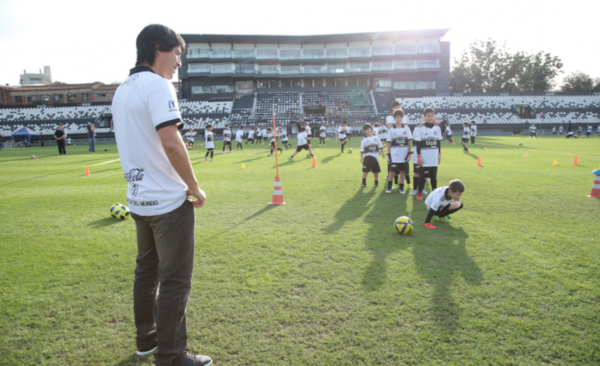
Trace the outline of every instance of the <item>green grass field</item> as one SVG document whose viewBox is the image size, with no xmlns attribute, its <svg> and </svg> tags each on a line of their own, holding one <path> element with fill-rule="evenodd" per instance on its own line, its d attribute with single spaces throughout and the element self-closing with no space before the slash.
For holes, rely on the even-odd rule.
<svg viewBox="0 0 600 366">
<path fill-rule="evenodd" d="M 437 222 L 438 230 L 424 229 L 425 205 L 409 195 L 385 194 L 383 176 L 377 189 L 370 174 L 367 188 L 361 188 L 360 138 L 351 138 L 354 153 L 339 154 L 339 145 L 331 139 L 316 152 L 318 168 L 314 169 L 302 153 L 289 162 L 290 149 L 280 156 L 280 174 L 286 206 L 270 206 L 275 176 L 275 157 L 267 157 L 267 144 L 215 157 L 214 162 L 205 164 L 203 146 L 190 151 L 192 163 L 208 201 L 198 210 L 194 283 L 188 307 L 189 348 L 210 356 L 221 365 L 600 365 L 600 200 L 588 197 L 600 159 L 600 139 L 505 137 L 478 137 L 478 144 L 463 155 L 460 145 L 443 144 L 439 181 L 441 186 L 458 177 L 465 183 L 464 209 L 453 216 L 453 224 Z M 107 212 L 114 202 L 126 203 L 126 187 L 115 145 L 98 145 L 96 154 L 87 153 L 87 145 L 68 149 L 69 156 L 58 156 L 56 148 L 0 150 L 0 365 L 151 365 L 155 359 L 135 357 L 132 291 L 136 251 L 134 221 L 114 221 Z M 413 234 L 402 237 L 393 231 L 394 218 L 408 214 L 416 224 Z M 87 164 L 92 176 L 83 176 Z M 579 166 L 571 165 L 578 154 Z M 478 155 L 484 166 L 476 166 Z"/>
</svg>

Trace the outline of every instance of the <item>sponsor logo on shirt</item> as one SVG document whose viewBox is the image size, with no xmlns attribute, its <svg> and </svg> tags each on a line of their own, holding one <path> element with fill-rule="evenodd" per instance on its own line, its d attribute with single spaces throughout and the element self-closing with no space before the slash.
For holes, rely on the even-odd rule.
<svg viewBox="0 0 600 366">
<path fill-rule="evenodd" d="M 169 106 L 169 112 L 172 112 L 177 111 L 176 104 L 175 106 L 175 101 L 173 100 L 171 100 L 168 102 Z"/>
<path fill-rule="evenodd" d="M 125 173 L 125 180 L 129 182 L 134 182 L 143 180 L 144 174 L 144 169 L 140 169 L 136 168 L 135 169 L 131 169 L 129 173 Z"/>
</svg>

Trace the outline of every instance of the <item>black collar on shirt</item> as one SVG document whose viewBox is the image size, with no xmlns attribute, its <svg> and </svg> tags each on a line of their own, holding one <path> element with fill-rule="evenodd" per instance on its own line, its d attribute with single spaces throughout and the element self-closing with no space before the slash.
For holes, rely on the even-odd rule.
<svg viewBox="0 0 600 366">
<path fill-rule="evenodd" d="M 444 197 L 448 200 L 452 198 L 448 196 L 449 188 L 446 188 L 445 192 L 444 193 Z"/>
<path fill-rule="evenodd" d="M 156 73 L 148 66 L 137 66 L 131 69 L 130 70 L 130 76 L 137 73 L 144 72 L 149 72 Z"/>
</svg>

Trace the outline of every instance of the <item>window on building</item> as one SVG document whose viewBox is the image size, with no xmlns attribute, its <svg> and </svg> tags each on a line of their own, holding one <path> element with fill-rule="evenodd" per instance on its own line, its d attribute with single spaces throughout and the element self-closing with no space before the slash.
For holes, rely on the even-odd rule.
<svg viewBox="0 0 600 366">
<path fill-rule="evenodd" d="M 415 69 L 417 68 L 417 64 L 416 60 L 396 60 L 395 63 L 395 69 Z"/>
<path fill-rule="evenodd" d="M 218 73 L 233 73 L 233 64 L 231 63 L 225 63 L 221 64 L 212 64 L 212 72 L 213 74 Z"/>
<path fill-rule="evenodd" d="M 347 58 L 348 56 L 348 52 L 347 48 L 327 48 L 326 51 L 327 58 Z"/>
<path fill-rule="evenodd" d="M 97 93 L 96 96 L 98 98 L 105 98 L 106 96 L 106 94 L 104 93 Z"/>
<path fill-rule="evenodd" d="M 234 57 L 237 58 L 256 58 L 255 49 L 235 49 L 234 52 Z"/>
<path fill-rule="evenodd" d="M 16 96 L 14 97 L 15 103 L 22 103 L 22 96 Z"/>
<path fill-rule="evenodd" d="M 342 87 L 347 86 L 346 83 L 347 80 L 344 78 L 336 78 L 334 82 L 336 87 Z"/>
<path fill-rule="evenodd" d="M 54 101 L 59 101 L 63 100 L 63 94 L 54 94 Z"/>
<path fill-rule="evenodd" d="M 370 57 L 371 55 L 371 50 L 369 46 L 354 46 L 349 48 L 349 51 L 350 57 Z"/>
<path fill-rule="evenodd" d="M 434 82 L 422 81 L 414 83 L 416 84 L 415 88 L 418 90 L 429 90 L 437 88 L 436 87 L 436 83 Z"/>
<path fill-rule="evenodd" d="M 281 74 L 299 74 L 301 71 L 300 65 L 282 65 L 280 66 L 281 72 Z"/>
<path fill-rule="evenodd" d="M 232 56 L 232 50 L 229 48 L 214 48 L 216 49 L 212 49 L 211 56 L 211 58 L 231 58 Z"/>
<path fill-rule="evenodd" d="M 302 58 L 302 50 L 300 49 L 279 49 L 280 59 L 284 60 L 291 59 L 298 59 Z"/>
<path fill-rule="evenodd" d="M 377 91 L 388 91 L 392 89 L 392 83 L 391 79 L 374 79 L 374 84 L 376 92 Z"/>
<path fill-rule="evenodd" d="M 416 54 L 417 52 L 417 47 L 416 43 L 400 43 L 395 45 L 395 52 L 397 55 L 410 54 Z"/>
<path fill-rule="evenodd" d="M 372 62 L 372 70 L 393 70 L 393 62 L 391 61 L 381 61 L 375 62 L 376 61 Z"/>
<path fill-rule="evenodd" d="M 89 93 L 87 92 L 83 92 L 81 95 L 83 101 L 87 101 L 89 98 Z"/>
<path fill-rule="evenodd" d="M 232 85 L 215 85 L 217 86 L 213 86 L 214 93 L 218 94 L 219 93 L 232 93 L 235 91 L 235 87 Z"/>
<path fill-rule="evenodd" d="M 325 50 L 321 48 L 322 49 L 304 49 L 302 50 L 303 56 L 303 58 L 308 59 L 320 59 L 325 58 Z"/>
<path fill-rule="evenodd" d="M 394 53 L 394 47 L 391 45 L 373 45 L 372 48 L 372 55 L 375 56 L 380 56 L 393 55 Z"/>
<path fill-rule="evenodd" d="M 303 67 L 305 75 L 306 74 L 310 74 L 323 73 L 327 70 L 325 70 L 325 65 L 306 65 L 306 63 Z"/>
<path fill-rule="evenodd" d="M 258 73 L 263 74 L 275 74 L 279 73 L 278 66 L 276 65 L 258 65 Z"/>
<path fill-rule="evenodd" d="M 76 99 L 76 96 L 78 96 L 74 93 L 67 93 L 67 98 L 68 100 L 72 100 Z"/>
<path fill-rule="evenodd" d="M 30 102 L 32 102 L 36 100 L 36 96 L 34 95 L 28 95 L 27 97 L 27 101 Z"/>
<path fill-rule="evenodd" d="M 302 80 L 300 79 L 291 79 L 291 87 L 294 88 L 302 87 Z"/>
<path fill-rule="evenodd" d="M 350 71 L 353 72 L 367 72 L 371 71 L 371 68 L 369 62 L 364 62 L 366 63 L 350 63 Z"/>
<path fill-rule="evenodd" d="M 206 58 L 210 57 L 210 48 L 200 48 L 194 47 L 196 48 L 188 48 L 187 57 L 190 58 Z"/>
<path fill-rule="evenodd" d="M 251 74 L 255 73 L 255 64 L 251 63 L 253 64 L 236 64 L 236 72 L 239 73 L 247 74 Z"/>
<path fill-rule="evenodd" d="M 192 89 L 192 94 L 211 94 L 212 92 L 212 86 L 193 86 Z"/>
<path fill-rule="evenodd" d="M 419 53 L 439 53 L 439 41 L 436 39 L 427 39 L 425 40 L 420 40 L 418 46 Z"/>
<path fill-rule="evenodd" d="M 48 101 L 50 100 L 50 96 L 46 94 L 42 94 L 41 96 L 40 94 L 40 100 L 43 101 Z"/>
<path fill-rule="evenodd" d="M 438 68 L 439 66 L 439 59 L 424 59 L 422 60 L 417 60 L 418 68 Z"/>
<path fill-rule="evenodd" d="M 274 48 L 267 48 L 263 49 L 257 49 L 256 59 L 276 59 L 279 57 L 278 53 L 278 49 Z"/>
<path fill-rule="evenodd" d="M 262 80 L 258 82 L 258 88 L 269 88 L 269 81 L 267 80 Z"/>
<path fill-rule="evenodd" d="M 358 78 L 357 81 L 357 86 L 362 87 L 366 87 L 370 86 L 369 79 L 370 78 Z"/>
<path fill-rule="evenodd" d="M 346 71 L 346 65 L 344 64 L 328 64 L 327 67 L 327 73 L 345 73 Z"/>
<path fill-rule="evenodd" d="M 188 63 L 188 73 L 210 73 L 211 71 L 211 64 L 194 64 L 190 63 L 189 65 Z"/>
<path fill-rule="evenodd" d="M 397 90 L 414 90 L 416 87 L 416 83 L 414 82 L 394 82 L 394 89 Z"/>
</svg>

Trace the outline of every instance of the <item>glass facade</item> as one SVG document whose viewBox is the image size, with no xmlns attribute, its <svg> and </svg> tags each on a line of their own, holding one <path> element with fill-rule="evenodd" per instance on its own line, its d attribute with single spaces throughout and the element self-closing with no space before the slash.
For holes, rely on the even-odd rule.
<svg viewBox="0 0 600 366">
<path fill-rule="evenodd" d="M 278 66 L 279 65 L 258 65 L 258 73 L 263 74 L 275 74 L 279 73 Z"/>
<path fill-rule="evenodd" d="M 417 45 L 412 43 L 408 43 L 404 44 L 405 43 L 395 44 L 395 53 L 396 55 L 417 54 Z"/>
<path fill-rule="evenodd" d="M 280 67 L 280 73 L 283 74 L 297 74 L 301 73 L 301 69 L 300 65 L 288 65 L 282 64 Z"/>
<path fill-rule="evenodd" d="M 370 57 L 371 55 L 371 47 L 369 46 L 354 46 L 349 48 L 349 51 L 350 57 Z"/>
<path fill-rule="evenodd" d="M 375 56 L 387 56 L 394 55 L 394 47 L 391 45 L 374 45 L 371 47 L 372 51 L 372 55 Z"/>
<path fill-rule="evenodd" d="M 326 72 L 329 73 L 343 73 L 347 72 L 346 68 L 346 64 L 328 64 L 326 67 Z"/>
<path fill-rule="evenodd" d="M 279 56 L 281 60 L 294 59 L 301 59 L 302 57 L 302 50 L 300 49 L 280 49 L 279 52 Z"/>
<path fill-rule="evenodd" d="M 220 48 L 216 49 L 213 49 L 211 53 L 211 58 L 231 58 L 232 56 L 232 50 L 229 48 Z"/>
<path fill-rule="evenodd" d="M 326 51 L 327 58 L 347 58 L 348 56 L 347 48 L 327 48 Z"/>
<path fill-rule="evenodd" d="M 192 63 L 188 64 L 188 72 L 191 73 L 210 73 L 211 71 L 211 64 L 190 64 Z"/>
<path fill-rule="evenodd" d="M 304 49 L 302 50 L 303 54 L 303 58 L 308 59 L 320 59 L 325 58 L 325 50 L 323 49 Z"/>
<path fill-rule="evenodd" d="M 256 58 L 255 49 L 235 49 L 234 52 L 234 57 L 237 58 Z"/>
<path fill-rule="evenodd" d="M 439 59 L 424 59 L 422 60 L 417 60 L 418 68 L 438 68 L 439 66 Z"/>
<path fill-rule="evenodd" d="M 387 70 L 389 71 L 394 69 L 393 61 L 379 61 L 375 62 L 376 61 L 372 62 L 372 69 L 373 71 L 380 70 Z"/>
<path fill-rule="evenodd" d="M 187 52 L 187 56 L 190 58 L 208 58 L 210 55 L 210 48 L 188 48 Z"/>
<path fill-rule="evenodd" d="M 257 49 L 256 52 L 256 58 L 259 59 L 276 59 L 279 57 L 278 54 L 278 49 L 273 49 L 267 48 L 269 49 Z"/>
<path fill-rule="evenodd" d="M 362 63 L 350 63 L 350 71 L 353 72 L 367 72 L 371 71 L 370 63 L 369 62 L 366 62 Z"/>
<path fill-rule="evenodd" d="M 395 64 L 395 69 L 416 69 L 417 67 L 417 61 L 415 60 L 397 60 L 393 63 Z"/>
<path fill-rule="evenodd" d="M 325 65 L 304 65 L 303 69 L 305 74 L 310 74 L 325 73 L 326 69 L 325 70 Z"/>
</svg>

